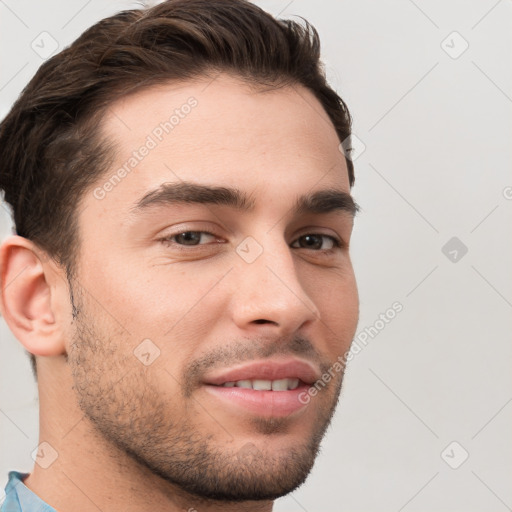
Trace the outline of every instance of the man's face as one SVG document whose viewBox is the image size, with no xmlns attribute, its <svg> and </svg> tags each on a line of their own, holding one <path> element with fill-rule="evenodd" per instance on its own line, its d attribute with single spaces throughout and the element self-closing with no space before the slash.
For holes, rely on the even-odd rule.
<svg viewBox="0 0 512 512">
<path fill-rule="evenodd" d="M 109 172 L 84 197 L 80 205 L 79 228 L 81 244 L 76 276 L 72 283 L 77 313 L 69 346 L 69 362 L 80 406 L 97 431 L 140 463 L 179 488 L 202 497 L 229 500 L 272 499 L 289 492 L 306 479 L 338 399 L 343 373 L 331 369 L 337 359 L 348 350 L 358 322 L 358 296 L 348 248 L 353 222 L 346 164 L 334 128 L 313 94 L 298 86 L 257 93 L 224 74 L 208 85 L 207 81 L 155 87 L 122 99 L 110 107 L 102 127 L 104 136 L 116 142 L 116 158 Z M 330 368 L 333 377 L 307 402 L 305 391 Z"/>
</svg>

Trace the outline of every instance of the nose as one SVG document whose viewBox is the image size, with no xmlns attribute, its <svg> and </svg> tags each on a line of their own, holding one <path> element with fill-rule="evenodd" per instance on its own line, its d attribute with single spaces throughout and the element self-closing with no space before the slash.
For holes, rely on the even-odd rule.
<svg viewBox="0 0 512 512">
<path fill-rule="evenodd" d="M 238 262 L 236 272 L 236 288 L 233 292 L 231 299 L 231 312 L 233 321 L 239 329 L 247 331 L 260 332 L 266 331 L 277 336 L 285 336 L 293 334 L 306 325 L 311 323 L 320 318 L 319 310 L 307 292 L 297 272 L 293 254 L 288 246 L 284 243 L 276 250 L 271 251 L 263 250 L 262 254 L 252 263 Z"/>
</svg>

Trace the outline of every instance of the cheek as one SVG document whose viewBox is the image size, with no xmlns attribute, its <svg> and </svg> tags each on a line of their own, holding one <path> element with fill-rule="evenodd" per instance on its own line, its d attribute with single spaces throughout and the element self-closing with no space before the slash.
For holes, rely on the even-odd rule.
<svg viewBox="0 0 512 512">
<path fill-rule="evenodd" d="M 194 336 L 189 330 L 201 332 L 205 323 L 209 324 L 211 318 L 218 318 L 218 308 L 215 304 L 204 309 L 203 304 L 209 293 L 223 277 L 225 270 L 206 266 L 199 271 L 197 267 L 169 263 L 159 264 L 141 259 L 139 261 L 121 265 L 112 263 L 108 265 L 98 265 L 98 269 L 89 279 L 91 291 L 108 313 L 120 324 L 136 338 L 142 339 L 156 337 L 160 339 L 173 338 L 185 328 L 188 332 L 188 337 Z"/>
<path fill-rule="evenodd" d="M 322 279 L 317 278 L 313 284 L 313 291 L 312 296 L 320 313 L 320 327 L 325 333 L 325 339 L 329 340 L 328 352 L 332 355 L 337 355 L 347 350 L 355 334 L 359 318 L 359 297 L 354 274 L 351 268 L 346 271 L 337 270 L 332 272 L 326 272 Z"/>
</svg>

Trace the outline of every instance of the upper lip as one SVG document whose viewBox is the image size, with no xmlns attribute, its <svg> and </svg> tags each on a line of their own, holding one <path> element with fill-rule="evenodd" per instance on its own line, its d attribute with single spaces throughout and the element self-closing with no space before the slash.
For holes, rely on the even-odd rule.
<svg viewBox="0 0 512 512">
<path fill-rule="evenodd" d="M 314 364 L 297 358 L 290 358 L 283 360 L 269 359 L 254 361 L 242 364 L 229 368 L 220 369 L 207 374 L 203 381 L 207 384 L 216 385 L 221 385 L 227 382 L 234 382 L 242 380 L 252 380 L 256 379 L 267 380 L 276 380 L 288 378 L 296 378 L 307 384 L 312 384 L 320 378 L 320 373 Z"/>
</svg>

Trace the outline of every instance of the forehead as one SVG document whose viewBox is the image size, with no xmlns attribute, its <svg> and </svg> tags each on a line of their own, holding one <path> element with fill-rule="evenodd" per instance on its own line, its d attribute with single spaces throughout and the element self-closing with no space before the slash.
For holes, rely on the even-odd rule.
<svg viewBox="0 0 512 512">
<path fill-rule="evenodd" d="M 107 185 L 103 206 L 129 208 L 147 190 L 153 189 L 162 183 L 184 180 L 210 185 L 219 185 L 235 187 L 253 193 L 274 191 L 275 198 L 284 200 L 284 192 L 301 194 L 318 184 L 318 188 L 333 187 L 349 191 L 348 176 L 344 155 L 339 151 L 339 141 L 335 130 L 327 114 L 311 92 L 299 85 L 287 86 L 276 89 L 254 90 L 233 76 L 222 74 L 213 80 L 204 78 L 188 82 L 163 84 L 132 94 L 117 101 L 109 107 L 101 126 L 102 134 L 116 144 L 115 162 L 95 186 Z"/>
</svg>

